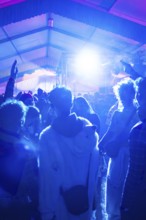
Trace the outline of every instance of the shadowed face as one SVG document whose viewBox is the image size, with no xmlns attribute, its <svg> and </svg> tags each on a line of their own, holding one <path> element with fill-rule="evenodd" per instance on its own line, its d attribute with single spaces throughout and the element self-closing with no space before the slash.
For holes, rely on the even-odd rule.
<svg viewBox="0 0 146 220">
<path fill-rule="evenodd" d="M 139 106 L 143 106 L 143 108 L 146 104 L 146 88 L 145 90 L 145 91 L 144 91 L 139 88 L 136 94 L 136 98 L 138 102 Z"/>
<path fill-rule="evenodd" d="M 141 81 L 137 89 L 136 95 L 136 99 L 137 99 L 139 105 L 138 109 L 138 113 L 140 120 L 144 121 L 142 120 L 146 119 L 146 81 L 144 80 L 142 81 Z"/>
<path fill-rule="evenodd" d="M 143 105 L 139 106 L 138 111 L 138 115 L 141 121 L 144 121 L 146 118 L 146 105 L 142 106 Z"/>
</svg>

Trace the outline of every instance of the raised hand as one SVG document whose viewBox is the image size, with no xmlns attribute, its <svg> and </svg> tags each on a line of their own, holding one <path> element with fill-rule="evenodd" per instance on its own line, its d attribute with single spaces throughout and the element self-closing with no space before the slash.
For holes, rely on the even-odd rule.
<svg viewBox="0 0 146 220">
<path fill-rule="evenodd" d="M 16 65 L 17 65 L 17 60 L 15 60 L 12 65 L 11 70 L 10 77 L 14 79 L 15 81 L 16 77 L 17 73 L 18 73 L 18 69 Z"/>
<path fill-rule="evenodd" d="M 124 71 L 129 74 L 130 78 L 132 78 L 134 80 L 138 78 L 139 76 L 140 78 L 140 74 L 136 72 L 130 64 L 125 62 L 121 60 L 120 62 L 122 63 L 124 67 Z"/>
<path fill-rule="evenodd" d="M 128 73 L 128 74 L 132 74 L 131 73 L 133 70 L 132 66 L 128 63 L 121 60 L 120 62 L 122 63 L 124 67 L 124 71 Z"/>
</svg>

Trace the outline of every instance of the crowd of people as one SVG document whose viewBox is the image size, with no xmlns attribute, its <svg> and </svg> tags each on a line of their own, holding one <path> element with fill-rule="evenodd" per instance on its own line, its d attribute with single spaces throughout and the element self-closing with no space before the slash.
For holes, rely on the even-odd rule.
<svg viewBox="0 0 146 220">
<path fill-rule="evenodd" d="M 101 117 L 104 111 L 100 105 L 101 103 L 94 102 L 83 95 L 74 96 L 72 91 L 64 85 L 57 86 L 48 93 L 39 88 L 34 95 L 31 91 L 27 92 L 21 92 L 14 96 L 15 80 L 18 72 L 17 65 L 17 61 L 15 61 L 12 66 L 9 79 L 6 86 L 5 93 L 0 96 L 0 220 L 108 220 L 146 220 L 146 214 L 145 204 L 146 198 L 146 96 L 146 78 L 137 76 L 133 78 L 130 76 L 119 81 L 113 88 L 113 97 L 108 104 L 104 103 L 108 108 L 106 114 L 106 118 Z M 99 106 L 97 112 L 95 106 Z"/>
</svg>

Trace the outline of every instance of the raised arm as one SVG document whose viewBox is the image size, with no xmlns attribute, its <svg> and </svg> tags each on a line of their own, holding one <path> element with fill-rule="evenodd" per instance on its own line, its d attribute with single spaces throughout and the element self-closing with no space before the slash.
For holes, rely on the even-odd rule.
<svg viewBox="0 0 146 220">
<path fill-rule="evenodd" d="M 7 83 L 5 91 L 4 97 L 5 101 L 7 98 L 13 98 L 14 89 L 15 81 L 18 71 L 18 69 L 16 65 L 17 65 L 17 60 L 15 60 L 12 65 L 10 73 L 10 76 Z"/>
</svg>

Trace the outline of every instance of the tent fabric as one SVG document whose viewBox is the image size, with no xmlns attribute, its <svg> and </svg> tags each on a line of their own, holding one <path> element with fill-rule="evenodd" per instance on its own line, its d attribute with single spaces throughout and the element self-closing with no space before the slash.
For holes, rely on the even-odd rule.
<svg viewBox="0 0 146 220">
<path fill-rule="evenodd" d="M 124 19 L 106 12 L 101 11 L 97 11 L 96 8 L 88 7 L 85 5 L 69 0 L 62 0 L 64 1 L 56 0 L 27 0 L 24 2 L 0 9 L 0 26 L 2 26 L 15 22 L 22 20 L 39 15 L 50 12 L 53 13 L 79 21 L 80 21 L 92 26 L 101 28 L 106 30 L 109 31 L 120 34 L 126 37 L 133 38 L 131 39 L 139 41 L 142 43 L 146 42 L 146 27 L 142 25 L 138 24 L 135 23 L 129 20 Z M 142 34 L 136 34 L 138 33 L 144 33 Z"/>
</svg>

